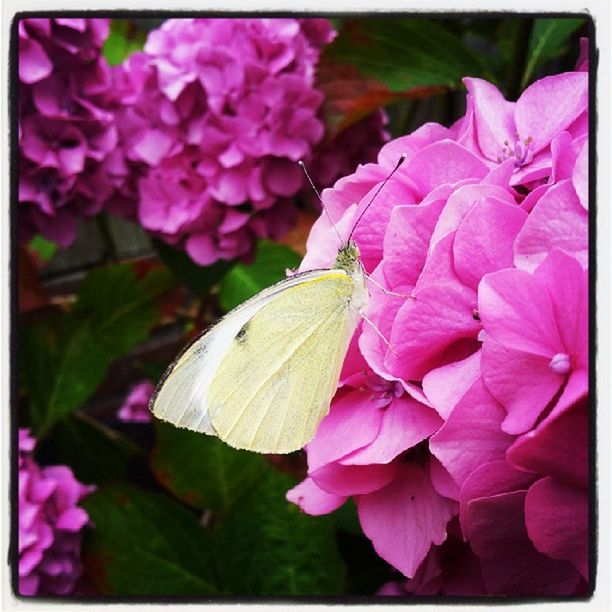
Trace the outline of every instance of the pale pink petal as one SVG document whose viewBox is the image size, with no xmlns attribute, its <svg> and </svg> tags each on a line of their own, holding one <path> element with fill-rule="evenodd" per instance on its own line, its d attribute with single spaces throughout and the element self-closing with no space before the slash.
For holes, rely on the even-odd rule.
<svg viewBox="0 0 612 612">
<path fill-rule="evenodd" d="M 482 353 L 482 373 L 485 385 L 489 391 L 504 408 L 507 414 L 501 429 L 510 434 L 520 434 L 531 428 L 565 381 L 565 377 L 554 372 L 550 367 L 550 356 L 546 357 L 515 349 L 500 344 L 488 335 L 483 342 Z"/>
<path fill-rule="evenodd" d="M 384 276 L 391 288 L 414 286 L 424 266 L 433 230 L 444 205 L 444 200 L 437 200 L 430 203 L 417 206 L 398 206 L 393 209 L 384 238 L 384 256 L 382 264 Z"/>
<path fill-rule="evenodd" d="M 409 397 L 395 398 L 384 410 L 383 418 L 379 433 L 373 442 L 341 460 L 343 465 L 360 465 L 388 463 L 405 450 L 411 448 L 437 431 L 443 422 L 435 411 Z"/>
<path fill-rule="evenodd" d="M 514 143 L 516 132 L 514 121 L 515 103 L 506 101 L 500 91 L 492 84 L 477 78 L 464 78 L 463 81 L 469 93 L 473 98 L 474 108 L 474 118 L 478 142 L 481 150 L 488 159 L 495 161 L 501 161 L 501 156 L 505 141 Z"/>
<path fill-rule="evenodd" d="M 360 496 L 357 500 L 358 513 L 364 533 L 372 542 L 377 553 L 384 559 L 408 577 L 412 577 L 427 554 L 432 544 L 440 544 L 447 538 L 446 525 L 456 512 L 456 502 L 442 497 L 433 489 L 427 468 L 405 463 L 392 483 L 382 489 L 368 495 Z"/>
<path fill-rule="evenodd" d="M 430 458 L 430 475 L 432 484 L 435 489 L 442 497 L 446 497 L 458 501 L 460 498 L 460 488 L 448 471 L 433 454 Z"/>
<path fill-rule="evenodd" d="M 480 283 L 478 294 L 478 312 L 487 336 L 491 336 L 495 341 L 508 347 L 549 358 L 564 350 L 555 318 L 553 307 L 545 283 L 524 270 L 506 269 L 486 275 Z"/>
<path fill-rule="evenodd" d="M 525 491 L 515 491 L 486 498 L 476 499 L 469 503 L 468 518 L 468 536 L 472 549 L 482 560 L 481 564 L 484 582 L 489 593 L 497 595 L 519 596 L 572 595 L 580 583 L 580 576 L 569 563 L 551 559 L 534 548 L 526 533 L 524 518 Z"/>
<path fill-rule="evenodd" d="M 512 266 L 514 254 L 513 247 L 515 238 L 527 218 L 527 214 L 515 204 L 510 205 L 492 199 L 484 199 L 473 206 L 460 223 L 456 233 L 453 248 L 455 273 L 469 287 L 476 290 L 481 279 L 487 273 Z"/>
<path fill-rule="evenodd" d="M 455 342 L 466 339 L 475 339 L 481 327 L 474 319 L 475 292 L 456 284 L 439 284 L 427 286 L 418 293 L 416 300 L 409 300 L 399 310 L 393 326 L 390 342 L 395 352 L 387 351 L 386 364 L 390 372 L 406 381 L 421 380 L 426 373 L 439 366 L 442 355 Z"/>
<path fill-rule="evenodd" d="M 342 458 L 352 452 L 365 446 L 373 441 L 379 432 L 383 418 L 383 413 L 374 402 L 375 398 L 371 389 L 364 387 L 364 389 L 351 389 L 347 391 L 341 391 L 332 404 L 330 411 L 320 424 L 314 438 L 307 446 L 308 453 L 309 471 L 313 472 L 322 466 Z"/>
<path fill-rule="evenodd" d="M 339 507 L 345 502 L 347 497 L 328 493 L 319 488 L 311 478 L 307 478 L 286 493 L 286 499 L 291 502 L 297 505 L 306 513 L 312 515 L 321 515 L 330 513 Z"/>
<path fill-rule="evenodd" d="M 392 462 L 388 464 L 356 466 L 346 466 L 335 463 L 328 464 L 314 471 L 310 471 L 309 475 L 318 487 L 331 494 L 346 496 L 370 493 L 383 487 L 393 480 L 398 472 L 399 462 Z"/>
<path fill-rule="evenodd" d="M 430 450 L 446 468 L 460 487 L 474 470 L 483 463 L 503 458 L 506 450 L 513 438 L 501 431 L 500 426 L 506 413 L 490 394 L 484 386 L 481 379 L 477 379 L 456 405 L 447 421 L 438 432 L 434 434 L 430 440 Z"/>
<path fill-rule="evenodd" d="M 582 268 L 576 259 L 560 250 L 554 249 L 536 270 L 534 276 L 547 284 L 555 319 L 557 323 L 565 352 L 570 356 L 572 367 L 588 368 L 588 310 L 589 306 L 588 287 L 588 271 Z"/>
<path fill-rule="evenodd" d="M 553 248 L 558 248 L 576 257 L 584 268 L 588 265 L 588 214 L 578 198 L 570 180 L 564 180 L 551 188 L 539 199 L 517 237 L 515 244 L 515 266 L 530 271 L 534 270 Z"/>
<path fill-rule="evenodd" d="M 589 148 L 588 141 L 586 141 L 583 146 L 576 160 L 576 162 L 572 176 L 572 183 L 582 205 L 588 210 L 588 197 L 589 193 L 588 184 L 589 160 Z"/>
<path fill-rule="evenodd" d="M 583 72 L 568 72 L 542 78 L 530 85 L 522 94 L 516 104 L 515 115 L 517 130 L 521 138 L 533 138 L 532 147 L 534 151 L 538 151 L 550 143 L 554 136 L 569 126 L 588 107 L 588 74 Z"/>
<path fill-rule="evenodd" d="M 587 489 L 566 484 L 548 476 L 540 480 L 530 487 L 525 500 L 525 523 L 529 537 L 537 550 L 554 559 L 570 561 L 588 581 L 589 509 Z"/>
<path fill-rule="evenodd" d="M 480 375 L 480 350 L 464 359 L 435 369 L 427 373 L 423 379 L 422 384 L 426 396 L 434 408 L 443 419 L 447 419 L 456 405 Z"/>
<path fill-rule="evenodd" d="M 139 159 L 145 162 L 151 166 L 158 166 L 160 162 L 169 152 L 175 140 L 168 134 L 160 130 L 155 129 L 151 129 L 142 133 L 141 137 L 133 145 L 132 150 L 138 155 Z"/>
<path fill-rule="evenodd" d="M 437 187 L 446 184 L 452 184 L 467 178 L 483 178 L 488 172 L 487 166 L 473 154 L 461 146 L 449 140 L 444 140 L 430 145 L 416 153 L 413 158 L 404 164 L 404 172 L 412 177 L 421 198 Z"/>
<path fill-rule="evenodd" d="M 508 191 L 497 185 L 477 184 L 479 185 L 466 185 L 458 188 L 449 196 L 446 205 L 441 213 L 437 224 L 433 233 L 431 241 L 432 245 L 454 231 L 458 228 L 462 220 L 471 208 L 478 202 L 485 198 L 490 198 L 505 204 L 514 205 L 514 200 Z"/>
</svg>

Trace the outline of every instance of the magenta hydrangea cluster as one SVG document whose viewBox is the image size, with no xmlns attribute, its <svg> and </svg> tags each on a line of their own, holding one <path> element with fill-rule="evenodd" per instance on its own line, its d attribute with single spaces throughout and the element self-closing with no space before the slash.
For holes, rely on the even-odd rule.
<svg viewBox="0 0 612 612">
<path fill-rule="evenodd" d="M 369 204 L 353 234 L 371 281 L 367 317 L 352 340 L 335 398 L 314 439 L 307 445 L 308 477 L 286 495 L 309 514 L 326 514 L 353 498 L 363 530 L 379 555 L 409 579 L 402 585 L 387 585 L 382 593 L 536 596 L 572 595 L 583 592 L 588 579 L 588 78 L 584 58 L 576 71 L 546 77 L 530 85 L 515 103 L 506 100 L 494 85 L 478 78 L 466 78 L 467 112 L 451 129 L 431 123 L 382 147 L 376 163 L 366 164 L 322 193 L 329 216 L 322 215 L 311 231 L 302 270 L 333 265 L 338 244 L 337 230 L 344 239 Z M 406 159 L 373 201 L 372 197 L 404 154 Z"/>
<path fill-rule="evenodd" d="M 101 53 L 102 45 L 108 34 L 109 19 L 53 18 L 28 18 L 19 21 L 19 206 L 21 238 L 27 240 L 36 232 L 65 247 L 75 240 L 78 218 L 97 214 L 114 189 L 107 179 L 107 168 L 118 141 L 114 112 L 109 111 L 107 99 L 111 82 L 109 68 Z"/>
<path fill-rule="evenodd" d="M 90 521 L 86 511 L 77 505 L 84 496 L 93 491 L 94 486 L 86 486 L 77 481 L 70 467 L 61 465 L 41 467 L 35 461 L 33 454 L 36 442 L 27 429 L 20 429 L 18 443 L 18 511 L 19 593 L 26 596 L 43 595 L 71 595 L 82 573 L 81 557 L 81 530 Z"/>
<path fill-rule="evenodd" d="M 116 160 L 113 176 L 125 204 L 131 197 L 133 205 L 123 209 L 126 214 L 135 214 L 144 228 L 168 242 L 183 247 L 195 262 L 204 265 L 249 254 L 256 238 L 280 236 L 294 224 L 295 210 L 291 199 L 302 187 L 304 181 L 297 160 L 310 158 L 314 146 L 321 141 L 325 130 L 318 113 L 324 95 L 314 87 L 314 73 L 321 46 L 333 39 L 334 31 L 325 19 L 171 19 L 149 34 L 143 52 L 132 55 L 114 74 L 118 123 L 125 158 Z"/>
<path fill-rule="evenodd" d="M 117 412 L 117 418 L 122 421 L 127 422 L 139 422 L 143 423 L 150 422 L 151 416 L 148 406 L 154 390 L 154 386 L 152 382 L 148 380 L 143 380 L 132 387 L 129 393 L 120 407 Z"/>
</svg>

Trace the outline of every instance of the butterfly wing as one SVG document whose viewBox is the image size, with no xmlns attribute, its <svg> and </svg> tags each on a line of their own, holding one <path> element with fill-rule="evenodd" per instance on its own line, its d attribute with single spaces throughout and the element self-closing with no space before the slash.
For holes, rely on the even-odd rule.
<svg viewBox="0 0 612 612">
<path fill-rule="evenodd" d="M 211 381 L 219 365 L 241 328 L 257 313 L 274 299 L 289 289 L 306 281 L 328 276 L 330 270 L 315 270 L 290 277 L 264 290 L 229 313 L 186 348 L 180 356 L 169 367 L 159 383 L 150 403 L 151 410 L 156 417 L 172 423 L 177 426 L 212 435 L 217 435 L 210 418 L 208 397 Z"/>
<path fill-rule="evenodd" d="M 342 363 L 359 316 L 351 304 L 354 287 L 352 278 L 342 270 L 329 270 L 325 275 L 305 281 L 282 292 L 251 317 L 236 336 L 215 373 L 209 392 L 209 410 L 212 426 L 219 437 L 231 446 L 266 453 L 286 453 L 300 448 L 314 436 L 317 426 L 328 411 L 331 400 L 336 389 Z"/>
</svg>

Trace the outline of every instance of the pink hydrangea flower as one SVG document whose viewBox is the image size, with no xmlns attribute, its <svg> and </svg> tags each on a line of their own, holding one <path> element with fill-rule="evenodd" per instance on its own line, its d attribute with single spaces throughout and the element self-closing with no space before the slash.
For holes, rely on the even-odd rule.
<svg viewBox="0 0 612 612">
<path fill-rule="evenodd" d="M 567 463 L 551 466 L 564 437 L 553 443 L 577 400 L 587 394 L 587 245 L 586 74 L 568 73 L 533 83 L 516 104 L 500 101 L 488 82 L 468 80 L 470 95 L 467 115 L 450 129 L 431 123 L 382 147 L 377 162 L 362 166 L 321 194 L 328 214 L 319 217 L 310 234 L 301 270 L 332 266 L 339 243 L 337 233 L 345 240 L 367 206 L 352 236 L 360 249 L 365 269 L 372 276 L 366 319 L 351 342 L 337 393 L 313 440 L 307 445 L 308 477 L 287 495 L 309 514 L 327 514 L 353 496 L 363 530 L 380 556 L 411 579 L 404 592 L 518 595 L 575 594 L 586 588 L 586 476 L 577 482 Z M 498 110 L 502 128 L 533 126 L 533 150 L 517 163 L 516 155 L 493 159 L 482 152 L 497 139 L 497 127 L 490 125 Z M 455 535 L 467 541 L 466 572 L 448 591 L 433 560 L 437 547 L 445 547 Z M 546 528 L 543 518 L 557 501 L 560 525 L 577 518 L 569 536 Z M 550 103 L 565 100 L 555 119 L 545 116 Z M 405 161 L 372 200 L 403 154 Z M 496 512 L 502 513 L 508 522 L 496 529 Z M 579 439 L 580 452 L 586 457 L 588 441 Z"/>
<path fill-rule="evenodd" d="M 154 391 L 154 386 L 149 380 L 145 380 L 133 386 L 122 405 L 117 412 L 117 418 L 122 421 L 127 422 L 150 422 L 151 418 L 151 414 L 148 408 L 149 402 Z"/>
<path fill-rule="evenodd" d="M 509 159 L 513 161 L 515 166 L 511 183 L 525 185 L 549 176 L 551 168 L 551 142 L 561 131 L 568 131 L 574 139 L 583 136 L 588 132 L 587 116 L 588 98 L 588 72 L 578 71 L 544 77 L 528 87 L 515 103 L 507 101 L 495 86 L 481 79 L 465 77 L 464 82 L 468 91 L 468 111 L 458 140 L 479 155 L 491 167 Z"/>
<path fill-rule="evenodd" d="M 18 482 L 19 523 L 18 538 L 19 564 L 19 591 L 21 595 L 70 595 L 82 573 L 80 557 L 81 543 L 81 529 L 90 521 L 86 511 L 77 505 L 81 498 L 93 491 L 94 487 L 84 485 L 76 480 L 71 469 L 62 465 L 39 467 L 32 455 L 36 442 L 27 429 L 19 429 Z"/>
<path fill-rule="evenodd" d="M 120 193 L 136 201 L 123 212 L 128 216 L 135 212 L 143 227 L 168 242 L 182 246 L 196 263 L 204 265 L 249 254 L 257 237 L 280 237 L 295 221 L 295 208 L 290 199 L 302 188 L 305 180 L 296 161 L 310 158 L 325 129 L 318 115 L 323 96 L 314 86 L 314 72 L 321 46 L 331 40 L 335 33 L 326 19 L 171 19 L 150 33 L 142 53 L 133 54 L 115 73 L 116 95 L 124 158 L 114 174 Z"/>
<path fill-rule="evenodd" d="M 25 240 L 36 232 L 66 247 L 75 239 L 78 218 L 99 213 L 113 189 L 106 179 L 105 168 L 108 158 L 117 145 L 118 137 L 114 114 L 108 109 L 107 96 L 111 83 L 109 69 L 101 54 L 102 45 L 108 34 L 109 19 L 32 18 L 19 20 L 19 178 L 20 232 Z"/>
</svg>

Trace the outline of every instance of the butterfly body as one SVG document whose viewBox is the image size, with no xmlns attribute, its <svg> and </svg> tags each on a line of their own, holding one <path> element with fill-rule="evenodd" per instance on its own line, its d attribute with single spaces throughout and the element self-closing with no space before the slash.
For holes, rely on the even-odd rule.
<svg viewBox="0 0 612 612">
<path fill-rule="evenodd" d="M 317 426 L 327 413 L 339 379 L 341 367 L 351 339 L 367 303 L 367 290 L 357 247 L 350 242 L 339 250 L 334 267 L 296 274 L 264 290 L 230 312 L 189 346 L 168 369 L 151 400 L 151 410 L 158 417 L 181 427 L 217 436 L 231 446 L 264 453 L 287 453 L 302 447 L 314 436 Z"/>
</svg>

